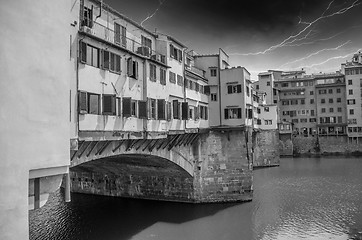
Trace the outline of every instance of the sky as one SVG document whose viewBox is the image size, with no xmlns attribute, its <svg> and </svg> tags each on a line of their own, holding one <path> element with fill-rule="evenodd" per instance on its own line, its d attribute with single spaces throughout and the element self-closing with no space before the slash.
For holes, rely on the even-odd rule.
<svg viewBox="0 0 362 240">
<path fill-rule="evenodd" d="M 217 0 L 213 1 L 205 0 L 105 0 L 104 2 L 152 32 L 156 29 L 160 32 L 170 35 L 182 42 L 189 48 L 200 54 L 210 54 L 217 53 L 220 47 L 230 56 L 230 66 L 244 66 L 252 75 L 252 79 L 256 80 L 258 73 L 270 70 L 299 70 L 304 69 L 309 74 L 322 72 L 327 73 L 340 70 L 341 63 L 351 59 L 352 55 L 358 51 L 362 51 L 362 0 L 258 0 Z"/>
</svg>

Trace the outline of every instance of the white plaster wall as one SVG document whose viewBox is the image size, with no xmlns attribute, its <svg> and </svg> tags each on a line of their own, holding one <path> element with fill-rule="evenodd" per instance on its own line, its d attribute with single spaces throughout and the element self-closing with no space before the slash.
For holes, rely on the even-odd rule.
<svg viewBox="0 0 362 240">
<path fill-rule="evenodd" d="M 261 110 L 261 114 L 260 112 L 259 117 L 261 120 L 260 130 L 261 129 L 268 130 L 273 129 L 277 129 L 277 106 L 275 105 L 268 105 L 264 106 L 260 106 Z M 272 125 L 265 125 L 265 121 L 263 120 L 272 120 Z M 267 112 L 265 111 L 265 107 L 269 107 L 269 112 Z"/>
<path fill-rule="evenodd" d="M 29 169 L 35 169 L 69 165 L 69 81 L 70 77 L 69 60 L 69 39 L 70 1 L 41 0 L 37 1 L 17 0 L 19 1 L 2 1 L 0 11 L 0 35 L 1 39 L 0 48 L 0 69 L 1 73 L 0 90 L 0 100 L 1 104 L 0 113 L 0 146 L 1 150 L 0 187 L 0 239 L 29 239 L 28 220 L 28 189 Z"/>
</svg>

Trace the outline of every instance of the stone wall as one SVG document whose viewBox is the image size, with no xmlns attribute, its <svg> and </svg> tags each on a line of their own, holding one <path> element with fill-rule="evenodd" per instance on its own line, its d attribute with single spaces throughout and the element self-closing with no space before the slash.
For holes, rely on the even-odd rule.
<svg viewBox="0 0 362 240">
<path fill-rule="evenodd" d="M 252 169 L 251 146 L 252 142 L 250 129 L 239 129 L 235 130 L 211 131 L 200 138 L 200 158 L 196 166 L 195 177 L 195 199 L 199 202 L 216 202 L 239 201 L 248 201 L 252 199 Z"/>
<path fill-rule="evenodd" d="M 362 141 L 357 142 L 356 140 L 351 141 L 348 140 L 348 136 L 320 136 L 319 138 L 320 152 L 323 154 L 336 153 L 347 154 L 351 154 L 357 152 L 362 152 Z"/>
<path fill-rule="evenodd" d="M 293 155 L 297 156 L 300 155 L 310 155 L 319 154 L 319 151 L 317 141 L 317 137 L 309 136 L 310 137 L 298 136 L 292 136 L 293 146 Z"/>
<path fill-rule="evenodd" d="M 280 134 L 279 132 L 279 144 L 280 156 L 292 156 L 293 154 L 293 147 L 292 136 L 289 132 L 289 134 Z"/>
<path fill-rule="evenodd" d="M 362 150 L 362 141 L 357 143 L 357 140 L 349 141 L 347 136 L 319 136 L 317 139 L 317 136 L 312 137 L 296 136 L 292 137 L 294 152 L 293 150 L 293 154 L 297 156 L 300 155 L 318 155 L 323 154 L 321 155 L 336 154 L 346 154 L 344 155 L 353 154 L 361 154 Z"/>
<path fill-rule="evenodd" d="M 278 166 L 280 163 L 279 139 L 279 134 L 277 130 L 259 130 L 253 133 L 253 139 L 254 157 L 253 166 L 254 168 L 263 167 Z"/>
</svg>

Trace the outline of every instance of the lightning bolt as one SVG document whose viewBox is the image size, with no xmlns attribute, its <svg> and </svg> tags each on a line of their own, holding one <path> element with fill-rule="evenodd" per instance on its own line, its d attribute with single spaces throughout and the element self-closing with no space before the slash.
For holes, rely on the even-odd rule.
<svg viewBox="0 0 362 240">
<path fill-rule="evenodd" d="M 307 66 L 300 66 L 297 68 L 295 69 L 300 69 L 301 67 L 306 68 L 313 68 L 313 67 L 322 65 L 332 60 L 339 59 L 343 59 L 348 57 L 356 53 L 357 52 L 361 51 L 361 49 L 356 50 L 358 51 L 353 51 L 353 52 L 343 56 L 335 56 L 327 59 L 321 62 L 317 63 Z"/>
<path fill-rule="evenodd" d="M 143 28 L 143 23 L 152 18 L 158 11 L 162 5 L 166 0 L 160 1 L 162 0 L 159 0 L 159 4 L 157 8 L 152 14 L 147 16 L 140 24 Z"/>
<path fill-rule="evenodd" d="M 311 57 L 319 54 L 326 51 L 332 51 L 337 50 L 349 43 L 351 42 L 350 40 L 334 48 L 328 48 L 322 49 L 313 53 L 310 54 L 305 57 L 298 59 L 295 60 L 290 62 L 285 63 L 278 68 L 281 68 L 289 64 L 291 64 L 305 60 Z"/>
<path fill-rule="evenodd" d="M 337 11 L 326 15 L 326 13 L 330 8 L 334 1 L 331 1 L 325 11 L 317 18 L 310 22 L 303 22 L 301 18 L 299 16 L 299 20 L 300 19 L 298 24 L 303 24 L 307 25 L 295 34 L 291 35 L 278 44 L 272 46 L 268 48 L 263 51 L 252 53 L 234 53 L 229 55 L 233 55 L 247 56 L 254 55 L 260 55 L 265 54 L 274 50 L 278 48 L 280 48 L 286 45 L 304 33 L 317 23 L 323 19 L 329 18 L 334 16 L 343 14 L 352 8 L 360 4 L 359 0 L 355 0 L 352 4 Z"/>
</svg>

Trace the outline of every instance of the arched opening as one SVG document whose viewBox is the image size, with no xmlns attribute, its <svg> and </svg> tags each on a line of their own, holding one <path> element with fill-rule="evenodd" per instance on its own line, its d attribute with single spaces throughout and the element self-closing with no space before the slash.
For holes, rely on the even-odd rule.
<svg viewBox="0 0 362 240">
<path fill-rule="evenodd" d="M 131 154 L 120 155 L 89 161 L 71 168 L 71 175 L 72 191 L 76 192 L 112 196 L 162 200 L 188 202 L 193 200 L 193 177 L 184 169 L 170 160 L 156 156 L 151 155 Z"/>
</svg>

